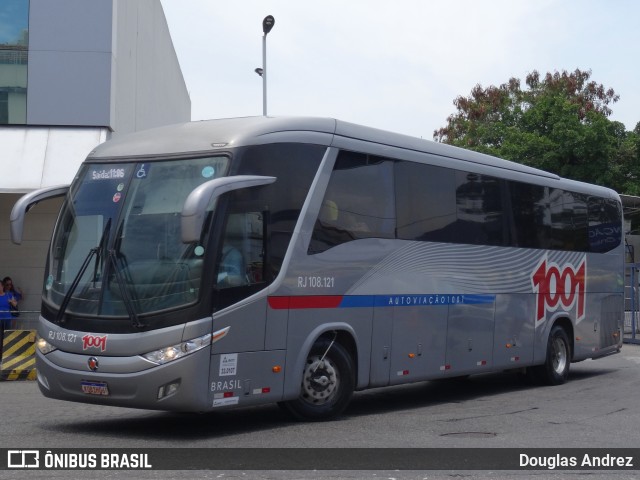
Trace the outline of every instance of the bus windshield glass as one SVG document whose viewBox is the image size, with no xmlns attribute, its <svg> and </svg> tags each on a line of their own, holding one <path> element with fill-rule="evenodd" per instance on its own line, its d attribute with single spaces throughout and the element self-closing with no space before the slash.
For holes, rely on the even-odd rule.
<svg viewBox="0 0 640 480">
<path fill-rule="evenodd" d="M 72 186 L 55 230 L 50 251 L 43 297 L 48 306 L 59 311 L 58 319 L 65 315 L 135 316 L 193 303 L 198 300 L 205 241 L 198 244 L 184 244 L 181 240 L 180 218 L 184 201 L 192 190 L 204 183 L 227 174 L 229 159 L 225 156 L 138 163 L 86 164 Z"/>
</svg>

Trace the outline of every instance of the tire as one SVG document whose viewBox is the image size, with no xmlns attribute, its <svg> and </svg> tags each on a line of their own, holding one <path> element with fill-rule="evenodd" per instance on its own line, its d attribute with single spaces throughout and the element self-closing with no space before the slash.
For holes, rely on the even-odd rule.
<svg viewBox="0 0 640 480">
<path fill-rule="evenodd" d="M 291 401 L 283 402 L 283 406 L 296 418 L 300 420 L 314 421 L 325 420 L 337 417 L 345 410 L 352 396 L 355 386 L 354 364 L 350 355 L 341 344 L 324 339 L 320 339 L 313 346 L 306 360 L 304 368 L 300 394 L 298 398 Z"/>
<path fill-rule="evenodd" d="M 534 368 L 534 376 L 543 383 L 549 385 L 559 385 L 565 383 L 568 377 L 570 368 L 571 350 L 569 339 L 566 332 L 561 326 L 555 325 L 551 330 L 548 339 L 545 364 Z"/>
</svg>

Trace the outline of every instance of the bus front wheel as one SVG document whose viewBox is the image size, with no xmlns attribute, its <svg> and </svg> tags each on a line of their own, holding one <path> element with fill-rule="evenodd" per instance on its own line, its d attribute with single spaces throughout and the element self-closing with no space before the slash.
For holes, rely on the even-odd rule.
<svg viewBox="0 0 640 480">
<path fill-rule="evenodd" d="M 568 377 L 570 367 L 571 349 L 569 339 L 564 329 L 561 326 L 557 325 L 552 328 L 548 338 L 546 357 L 545 363 L 539 367 L 535 367 L 535 373 L 539 380 L 549 385 L 559 385 L 565 383 Z"/>
<path fill-rule="evenodd" d="M 349 403 L 355 387 L 355 379 L 353 361 L 350 355 L 340 343 L 326 339 L 320 339 L 312 348 L 306 360 L 303 372 L 300 395 L 297 399 L 285 402 L 283 406 L 297 419 L 317 421 L 333 418 L 341 414 Z"/>
</svg>

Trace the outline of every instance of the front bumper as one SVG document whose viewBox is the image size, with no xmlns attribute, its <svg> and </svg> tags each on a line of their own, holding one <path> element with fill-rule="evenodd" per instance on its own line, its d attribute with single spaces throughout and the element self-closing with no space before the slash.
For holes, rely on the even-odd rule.
<svg viewBox="0 0 640 480">
<path fill-rule="evenodd" d="M 205 411 L 211 408 L 208 387 L 209 372 L 211 359 L 209 347 L 164 365 L 152 365 L 147 362 L 145 369 L 139 371 L 140 357 L 95 357 L 99 362 L 111 364 L 118 363 L 117 373 L 106 373 L 98 371 L 91 371 L 88 366 L 91 356 L 65 352 L 58 350 L 47 356 L 36 350 L 36 364 L 39 388 L 46 397 L 77 402 L 146 409 L 191 412 Z M 107 386 L 108 395 L 83 393 L 82 384 L 89 382 Z M 159 398 L 160 389 L 170 384 L 179 384 L 177 390 L 169 395 Z M 127 365 L 132 367 L 138 371 L 127 372 Z M 86 370 L 81 370 L 80 365 L 86 366 Z"/>
</svg>

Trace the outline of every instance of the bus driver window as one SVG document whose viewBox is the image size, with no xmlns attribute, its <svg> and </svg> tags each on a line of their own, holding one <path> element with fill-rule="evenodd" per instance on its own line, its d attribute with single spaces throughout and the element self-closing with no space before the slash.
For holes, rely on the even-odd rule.
<svg viewBox="0 0 640 480">
<path fill-rule="evenodd" d="M 218 286 L 222 288 L 227 287 L 238 286 L 247 284 L 246 277 L 246 269 L 244 259 L 241 253 L 237 248 L 230 244 L 225 243 L 223 247 L 219 270 L 218 271 Z"/>
<path fill-rule="evenodd" d="M 217 283 L 219 288 L 235 287 L 249 284 L 246 274 L 246 265 L 244 251 L 247 247 L 247 243 L 246 220 L 244 214 L 230 214 L 228 218 L 224 237 L 222 250 L 219 263 Z"/>
</svg>

